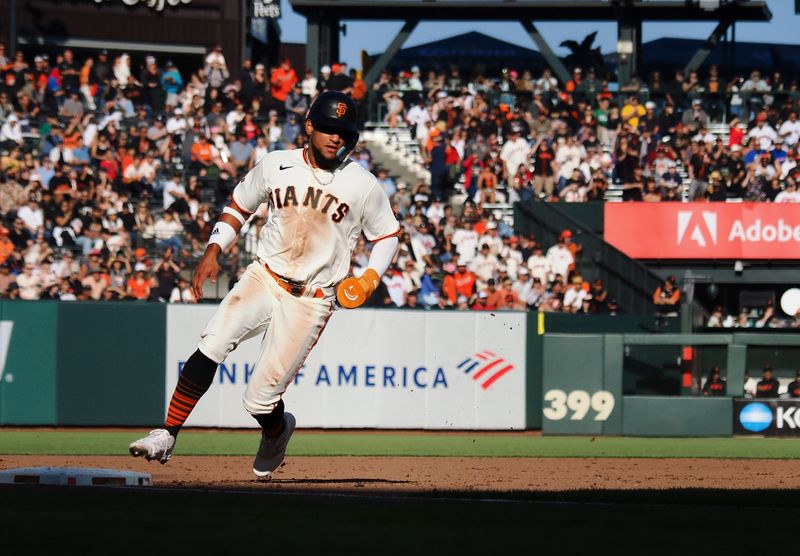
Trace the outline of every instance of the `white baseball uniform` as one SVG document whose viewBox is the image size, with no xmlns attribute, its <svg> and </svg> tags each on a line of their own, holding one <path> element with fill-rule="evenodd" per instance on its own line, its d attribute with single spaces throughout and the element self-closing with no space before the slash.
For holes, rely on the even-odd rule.
<svg viewBox="0 0 800 556">
<path fill-rule="evenodd" d="M 243 340 L 264 332 L 259 359 L 244 396 L 244 407 L 252 414 L 266 414 L 272 411 L 321 334 L 333 310 L 334 287 L 349 273 L 351 253 L 362 230 L 369 241 L 376 241 L 399 233 L 399 226 L 386 195 L 374 176 L 348 159 L 332 172 L 311 168 L 305 149 L 271 152 L 250 171 L 234 190 L 232 199 L 242 209 L 254 213 L 261 203 L 268 203 L 269 209 L 267 220 L 260 233 L 256 258 L 224 299 L 203 332 L 198 347 L 203 354 L 219 364 Z M 304 294 L 296 296 L 284 289 L 267 269 L 279 276 L 305 286 Z"/>
</svg>

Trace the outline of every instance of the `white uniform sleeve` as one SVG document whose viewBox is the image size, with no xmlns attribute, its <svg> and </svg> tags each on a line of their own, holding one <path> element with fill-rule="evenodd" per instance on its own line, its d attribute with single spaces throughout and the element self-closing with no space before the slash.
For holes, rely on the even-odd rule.
<svg viewBox="0 0 800 556">
<path fill-rule="evenodd" d="M 375 244 L 369 257 L 368 266 L 373 269 L 381 276 L 386 272 L 396 254 L 399 241 L 397 237 L 389 237 Z"/>
<path fill-rule="evenodd" d="M 361 224 L 363 232 L 368 240 L 372 242 L 396 234 L 399 230 L 399 224 L 391 208 L 389 200 L 382 188 L 377 185 L 377 181 L 373 181 L 371 189 L 366 198 Z"/>
<path fill-rule="evenodd" d="M 232 196 L 235 203 L 241 208 L 251 213 L 255 212 L 261 204 L 268 201 L 269 188 L 267 176 L 269 165 L 269 158 L 265 157 L 248 172 L 240 183 L 235 188 Z"/>
</svg>

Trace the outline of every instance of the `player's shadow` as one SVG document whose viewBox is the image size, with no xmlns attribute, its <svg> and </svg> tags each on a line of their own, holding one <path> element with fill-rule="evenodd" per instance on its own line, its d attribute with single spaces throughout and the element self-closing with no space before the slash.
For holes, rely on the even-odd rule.
<svg viewBox="0 0 800 556">
<path fill-rule="evenodd" d="M 284 484 L 353 484 L 357 485 L 370 484 L 408 484 L 413 481 L 399 480 L 394 480 L 374 478 L 351 478 L 329 479 L 278 479 L 274 478 L 269 482 Z"/>
</svg>

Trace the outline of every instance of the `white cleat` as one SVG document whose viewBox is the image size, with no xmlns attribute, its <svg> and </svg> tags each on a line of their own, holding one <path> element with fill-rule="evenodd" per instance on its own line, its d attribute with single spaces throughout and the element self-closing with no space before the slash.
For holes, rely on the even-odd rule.
<svg viewBox="0 0 800 556">
<path fill-rule="evenodd" d="M 296 419 L 292 414 L 288 412 L 284 414 L 284 428 L 280 435 L 274 438 L 267 437 L 263 430 L 260 445 L 253 464 L 253 472 L 259 481 L 268 481 L 272 478 L 272 473 L 280 466 L 284 459 L 287 446 L 296 425 Z"/>
<path fill-rule="evenodd" d="M 129 452 L 135 457 L 143 457 L 148 461 L 157 460 L 163 464 L 170 460 L 175 443 L 175 438 L 165 429 L 154 429 L 145 437 L 135 441 L 129 445 Z"/>
</svg>

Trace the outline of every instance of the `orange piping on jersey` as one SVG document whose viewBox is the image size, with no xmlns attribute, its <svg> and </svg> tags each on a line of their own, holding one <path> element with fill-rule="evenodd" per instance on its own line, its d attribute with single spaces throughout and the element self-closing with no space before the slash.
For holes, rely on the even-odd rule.
<svg viewBox="0 0 800 556">
<path fill-rule="evenodd" d="M 233 198 L 232 197 L 230 202 L 229 207 L 235 210 L 236 210 L 245 217 L 248 217 L 253 214 L 253 213 L 246 210 L 242 208 L 237 204 Z"/>
<path fill-rule="evenodd" d="M 401 229 L 399 227 L 396 231 L 390 234 L 374 239 L 369 239 L 367 240 L 373 243 L 399 235 L 401 233 Z"/>
</svg>

